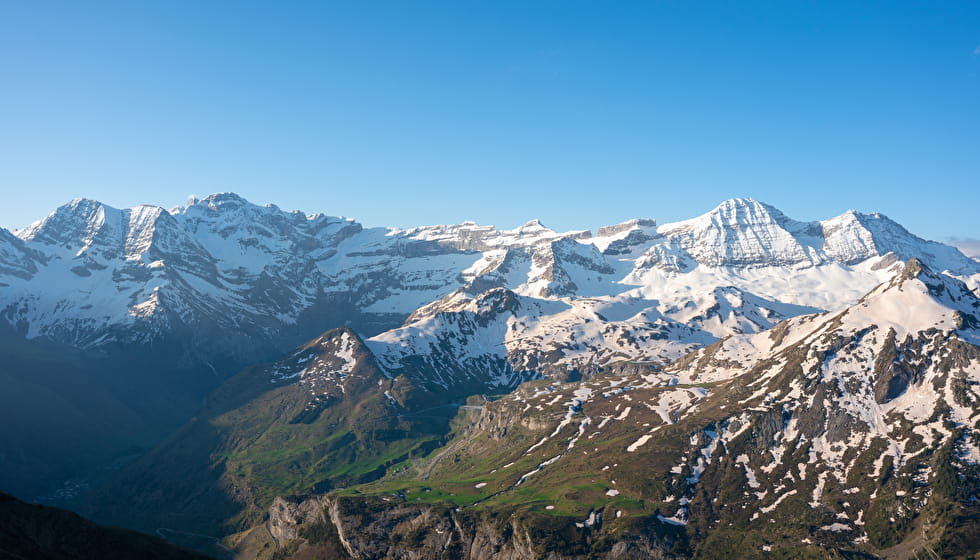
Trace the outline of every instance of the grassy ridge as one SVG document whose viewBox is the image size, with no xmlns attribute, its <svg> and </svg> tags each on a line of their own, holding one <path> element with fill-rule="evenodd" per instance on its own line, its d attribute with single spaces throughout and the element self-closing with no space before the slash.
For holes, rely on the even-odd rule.
<svg viewBox="0 0 980 560">
<path fill-rule="evenodd" d="M 234 532 L 260 523 L 275 496 L 316 493 L 376 480 L 394 466 L 438 448 L 456 410 L 449 402 L 436 400 L 403 377 L 392 379 L 385 377 L 366 348 L 358 342 L 353 354 L 356 364 L 345 379 L 343 392 L 335 388 L 329 398 L 315 397 L 309 385 L 292 376 L 276 381 L 277 364 L 253 367 L 238 374 L 211 395 L 201 414 L 153 451 L 140 459 L 107 487 L 100 489 L 94 516 L 105 521 L 151 530 L 163 526 L 208 534 Z M 337 339 L 347 330 L 336 330 L 305 348 L 318 353 L 317 360 L 335 360 Z M 426 414 L 412 414 L 424 406 Z"/>
</svg>

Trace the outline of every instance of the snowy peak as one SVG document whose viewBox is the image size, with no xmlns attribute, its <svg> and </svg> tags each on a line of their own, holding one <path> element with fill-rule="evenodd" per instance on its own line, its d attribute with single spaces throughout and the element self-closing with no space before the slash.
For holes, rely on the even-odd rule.
<svg viewBox="0 0 980 560">
<path fill-rule="evenodd" d="M 134 260 L 140 258 L 151 249 L 160 229 L 167 230 L 172 234 L 175 228 L 175 224 L 172 217 L 166 211 L 159 207 L 142 205 L 123 212 L 126 228 L 124 247 L 125 260 Z"/>
<path fill-rule="evenodd" d="M 361 338 L 353 331 L 347 328 L 337 328 L 329 331 L 297 349 L 287 356 L 269 367 L 270 383 L 300 383 L 307 387 L 313 398 L 336 397 L 346 393 L 355 386 L 361 388 L 366 382 L 377 383 L 378 369 L 375 359 Z"/>
<path fill-rule="evenodd" d="M 773 225 L 782 225 L 792 222 L 784 214 L 777 209 L 769 205 L 750 198 L 733 198 L 723 202 L 709 212 L 695 218 L 679 222 L 665 224 L 660 227 L 660 232 L 665 234 L 669 232 L 687 229 L 699 229 L 720 228 L 732 230 L 740 230 L 749 229 L 755 226 L 771 227 Z"/>
<path fill-rule="evenodd" d="M 215 193 L 203 199 L 194 199 L 187 209 L 193 207 L 205 207 L 209 210 L 219 212 L 234 212 L 254 205 L 238 195 L 231 192 L 226 192 L 222 193 Z"/>
<path fill-rule="evenodd" d="M 521 306 L 521 298 L 511 290 L 499 286 L 474 295 L 470 296 L 463 290 L 458 290 L 439 300 L 420 308 L 406 320 L 405 326 L 423 322 L 439 315 L 466 313 L 485 325 L 489 321 L 493 320 L 502 315 L 516 313 Z"/>
<path fill-rule="evenodd" d="M 368 344 L 391 377 L 403 374 L 421 385 L 442 391 L 486 391 L 491 389 L 511 388 L 536 374 L 509 361 L 507 342 L 512 338 L 519 339 L 525 327 L 536 325 L 542 315 L 568 308 L 567 304 L 531 299 L 504 288 L 493 288 L 471 298 L 460 290 L 420 310 L 403 326 L 368 339 Z M 537 346 L 531 343 L 529 351 L 537 351 Z"/>
<path fill-rule="evenodd" d="M 813 264 L 814 259 L 787 228 L 805 230 L 802 224 L 790 220 L 775 208 L 751 199 L 733 199 L 724 202 L 713 210 L 696 218 L 680 222 L 664 224 L 658 228 L 658 232 L 699 263 L 708 266 L 787 266 L 803 264 Z"/>
<path fill-rule="evenodd" d="M 490 290 L 476 297 L 466 305 L 465 309 L 473 313 L 476 318 L 483 322 L 492 320 L 503 314 L 509 314 L 516 313 L 520 307 L 520 298 L 513 292 L 504 288 L 498 288 Z"/>
<path fill-rule="evenodd" d="M 951 246 L 919 238 L 886 216 L 878 213 L 862 214 L 852 210 L 834 218 L 819 223 L 824 240 L 823 251 L 832 259 L 845 264 L 855 264 L 871 258 L 892 254 L 896 260 L 921 259 L 937 270 L 945 270 L 961 276 L 971 276 L 980 271 L 975 261 Z"/>
<path fill-rule="evenodd" d="M 352 220 L 321 215 L 308 216 L 300 212 L 284 212 L 274 205 L 262 206 L 253 204 L 232 193 L 221 193 L 195 202 L 180 210 L 176 217 L 186 231 L 196 239 L 220 262 L 223 269 L 240 269 L 256 275 L 271 266 L 281 266 L 286 261 L 298 257 L 325 258 L 333 254 L 333 250 L 340 241 L 361 231 L 362 227 Z"/>
<path fill-rule="evenodd" d="M 587 230 L 581 230 L 565 232 L 557 232 L 547 227 L 539 219 L 533 219 L 515 229 L 502 231 L 501 235 L 506 238 L 515 238 L 523 241 L 526 245 L 560 238 L 581 239 L 587 239 L 591 237 L 591 231 Z"/>
<path fill-rule="evenodd" d="M 532 219 L 527 222 L 518 228 L 518 231 L 525 232 L 541 232 L 545 231 L 553 233 L 553 231 L 543 225 L 539 219 Z"/>
<path fill-rule="evenodd" d="M 285 215 L 302 220 L 306 218 L 304 214 L 297 212 L 284 212 L 274 205 L 270 204 L 264 206 L 252 203 L 234 193 L 227 192 L 214 194 L 202 199 L 191 199 L 188 205 L 175 209 L 174 214 L 202 217 L 209 216 L 213 219 L 217 216 L 234 216 L 238 218 L 256 218 Z"/>
<path fill-rule="evenodd" d="M 622 290 L 614 285 L 616 270 L 594 244 L 580 242 L 570 237 L 558 237 L 539 240 L 529 246 L 519 246 L 485 252 L 481 259 L 463 273 L 466 293 L 476 294 L 495 287 L 507 287 L 522 295 L 547 298 L 608 295 Z"/>
<path fill-rule="evenodd" d="M 58 208 L 43 219 L 18 232 L 18 236 L 25 241 L 66 250 L 74 255 L 94 245 L 100 240 L 108 242 L 114 238 L 121 238 L 123 216 L 121 211 L 90 199 L 77 198 Z"/>
<path fill-rule="evenodd" d="M 879 251 L 873 235 L 863 224 L 858 214 L 853 211 L 848 211 L 840 216 L 821 222 L 821 232 L 824 239 L 823 248 L 827 255 L 836 260 L 845 264 L 852 264 L 878 255 Z"/>
<path fill-rule="evenodd" d="M 693 354 L 678 365 L 688 369 L 689 381 L 717 381 L 740 375 L 756 366 L 770 368 L 761 377 L 775 379 L 774 373 L 799 362 L 806 355 L 810 367 L 826 365 L 832 356 L 848 354 L 851 361 L 861 352 L 863 364 L 857 371 L 868 371 L 888 338 L 894 345 L 916 341 L 948 341 L 953 339 L 973 345 L 980 345 L 980 299 L 962 282 L 945 274 L 935 273 L 917 259 L 910 259 L 897 273 L 871 290 L 856 302 L 839 311 L 807 314 L 803 309 L 791 310 L 784 315 L 791 317 L 768 330 L 726 338 Z M 674 315 L 680 320 L 693 322 L 697 319 Z M 744 321 L 751 313 L 738 315 Z"/>
<path fill-rule="evenodd" d="M 455 326 L 461 323 L 458 317 L 465 316 L 465 321 L 479 328 L 484 328 L 496 320 L 509 317 L 520 312 L 524 298 L 510 290 L 502 287 L 496 287 L 472 296 L 467 295 L 464 290 L 458 290 L 442 299 L 419 309 L 406 321 L 405 326 L 414 325 L 424 330 L 429 328 L 421 325 L 431 324 L 432 321 L 445 321 Z"/>
<path fill-rule="evenodd" d="M 751 198 L 734 198 L 722 202 L 715 208 L 705 215 L 717 223 L 732 226 L 740 225 L 745 226 L 754 224 L 779 223 L 786 221 L 786 217 L 778 210 L 770 205 L 755 200 Z"/>
<path fill-rule="evenodd" d="M 171 213 L 157 206 L 142 205 L 123 211 L 90 199 L 75 199 L 19 233 L 18 243 L 43 256 L 44 268 L 4 257 L 0 273 L 11 271 L 11 288 L 1 303 L 9 321 L 31 337 L 44 336 L 82 347 L 126 340 L 149 341 L 190 328 L 211 332 L 215 325 L 234 329 L 234 334 L 220 337 L 230 349 L 242 346 L 232 338 L 257 336 L 265 348 L 279 330 L 298 321 L 303 311 L 315 305 L 326 283 L 315 262 L 333 256 L 339 243 L 362 230 L 351 220 L 283 211 L 273 206 L 255 206 L 236 195 L 225 193 L 193 201 Z M 216 351 L 223 346 L 219 340 L 206 345 Z M 11 256 L 19 244 L 14 243 L 4 253 Z"/>
<path fill-rule="evenodd" d="M 609 285 L 614 280 L 608 276 L 615 274 L 615 269 L 608 263 L 594 245 L 581 243 L 569 238 L 562 238 L 537 245 L 532 249 L 531 262 L 527 283 L 518 290 L 523 294 L 538 297 L 560 297 L 607 294 L 615 290 Z"/>
<path fill-rule="evenodd" d="M 137 259 L 150 249 L 159 224 L 164 222 L 164 227 L 175 227 L 173 219 L 163 208 L 149 205 L 141 205 L 131 209 L 120 210 L 90 199 L 76 199 L 60 207 L 45 218 L 18 232 L 18 236 L 26 242 L 38 245 L 63 257 L 79 257 L 84 256 L 113 260 L 121 257 L 125 260 Z"/>
<path fill-rule="evenodd" d="M 952 246 L 922 239 L 908 232 L 904 227 L 881 214 L 856 214 L 861 223 L 873 238 L 880 254 L 893 253 L 903 260 L 918 258 L 928 263 L 937 271 L 947 270 L 960 275 L 972 274 L 979 270 L 974 261 Z"/>
<path fill-rule="evenodd" d="M 689 271 L 695 263 L 710 267 L 754 268 L 771 266 L 801 268 L 835 263 L 853 265 L 894 254 L 893 260 L 877 264 L 883 268 L 898 260 L 920 257 L 940 270 L 949 270 L 959 275 L 970 276 L 980 272 L 975 262 L 953 247 L 919 238 L 885 216 L 877 213 L 865 214 L 851 211 L 821 222 L 801 222 L 793 220 L 772 206 L 751 199 L 741 198 L 726 201 L 708 213 L 693 219 L 661 225 L 657 230 L 659 238 L 653 239 L 638 267 L 656 266 L 666 270 Z"/>
<path fill-rule="evenodd" d="M 904 269 L 891 280 L 875 289 L 845 313 L 841 321 L 853 329 L 865 328 L 873 325 L 878 328 L 895 330 L 899 337 L 916 336 L 920 333 L 932 330 L 956 331 L 968 341 L 977 345 L 980 341 L 980 300 L 963 282 L 943 274 L 936 274 L 918 259 L 913 258 L 906 263 Z"/>
</svg>

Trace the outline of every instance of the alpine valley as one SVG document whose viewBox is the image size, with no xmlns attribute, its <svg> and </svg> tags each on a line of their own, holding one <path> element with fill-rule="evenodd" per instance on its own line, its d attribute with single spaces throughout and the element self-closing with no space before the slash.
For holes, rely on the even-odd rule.
<svg viewBox="0 0 980 560">
<path fill-rule="evenodd" d="M 727 200 L 703 216 L 671 224 L 641 218 L 591 231 L 556 232 L 533 220 L 512 231 L 467 223 L 406 229 L 366 228 L 351 219 L 284 211 L 224 192 L 168 210 L 147 205 L 121 211 L 92 200 L 75 199 L 22 231 L 0 230 L 0 487 L 24 500 L 75 510 L 96 522 L 148 533 L 221 559 L 337 559 L 976 558 L 980 551 L 980 263 L 947 245 L 920 239 L 883 215 L 849 212 L 818 222 L 799 222 L 751 198 Z M 159 554 L 189 554 L 147 537 L 132 546 L 161 548 Z M 60 511 L 24 525 L 37 531 Z"/>
</svg>

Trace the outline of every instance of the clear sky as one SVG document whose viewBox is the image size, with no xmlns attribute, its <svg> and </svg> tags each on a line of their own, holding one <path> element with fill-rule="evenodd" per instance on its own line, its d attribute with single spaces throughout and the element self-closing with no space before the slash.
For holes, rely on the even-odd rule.
<svg viewBox="0 0 980 560">
<path fill-rule="evenodd" d="M 811 2 L 589 1 L 316 2 L 174 1 L 0 1 L 0 226 L 20 228 L 74 197 L 96 198 L 119 208 L 147 202 L 167 207 L 182 204 L 189 195 L 233 190 L 255 202 L 355 218 L 367 225 L 405 226 L 473 220 L 509 228 L 536 217 L 555 229 L 592 228 L 638 216 L 674 221 L 700 214 L 728 197 L 750 196 L 774 205 L 796 219 L 822 219 L 849 209 L 883 212 L 925 238 L 980 238 L 980 5 L 976 2 Z"/>
</svg>

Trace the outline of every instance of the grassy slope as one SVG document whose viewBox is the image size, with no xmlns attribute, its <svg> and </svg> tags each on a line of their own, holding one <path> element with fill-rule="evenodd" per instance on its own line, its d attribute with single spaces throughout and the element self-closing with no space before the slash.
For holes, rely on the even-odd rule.
<svg viewBox="0 0 980 560">
<path fill-rule="evenodd" d="M 539 381 L 524 385 L 516 393 L 486 407 L 481 422 L 464 417 L 457 420 L 448 453 L 433 467 L 427 464 L 374 483 L 341 491 L 344 496 L 380 496 L 423 504 L 449 504 L 472 512 L 547 515 L 585 521 L 591 511 L 603 511 L 604 529 L 612 535 L 627 534 L 659 514 L 673 515 L 690 471 L 670 472 L 679 464 L 692 465 L 705 441 L 690 443 L 707 429 L 716 429 L 744 395 L 740 379 L 719 385 L 675 424 L 664 425 L 661 416 L 640 403 L 658 401 L 659 394 L 686 389 L 682 386 L 639 389 L 608 398 L 593 397 L 558 434 L 529 452 L 525 452 L 554 430 L 566 413 L 575 385 L 558 386 L 556 391 L 534 399 L 528 396 L 551 382 Z M 828 477 L 820 498 L 824 504 L 850 504 L 866 511 L 864 521 L 874 543 L 854 543 L 847 535 L 818 529 L 837 521 L 832 508 L 812 507 L 810 502 L 817 483 L 817 475 L 811 468 L 806 479 L 793 482 L 797 494 L 788 496 L 773 514 L 753 519 L 760 506 L 772 502 L 774 494 L 762 503 L 747 485 L 744 467 L 735 460 L 743 454 L 753 459 L 765 451 L 765 425 L 782 421 L 760 408 L 747 416 L 752 427 L 719 447 L 694 490 L 686 532 L 692 546 L 690 553 L 701 558 L 809 558 L 825 558 L 828 549 L 850 551 L 851 557 L 880 553 L 887 547 L 911 538 L 915 523 L 897 525 L 886 520 L 896 512 L 895 495 L 911 483 L 912 469 L 894 474 L 891 480 L 881 481 L 857 474 L 843 485 Z M 977 551 L 976 518 L 963 505 L 973 490 L 960 486 L 937 484 L 929 508 L 909 520 L 933 529 L 923 546 L 937 546 L 952 558 Z M 767 474 L 755 466 L 756 477 L 774 486 L 792 470 L 809 462 L 804 446 L 785 455 L 784 465 Z M 873 447 L 863 452 L 851 451 L 846 460 L 855 459 L 856 473 L 867 472 L 882 450 Z M 571 450 L 567 448 L 585 414 L 594 420 Z M 612 420 L 602 429 L 596 428 L 602 417 L 619 415 L 628 403 L 632 408 L 626 420 Z M 631 453 L 625 449 L 655 426 L 661 426 L 651 439 Z M 556 455 L 562 458 L 516 484 L 520 477 Z M 498 419 L 506 419 L 507 430 L 502 436 Z M 431 469 L 431 477 L 422 481 L 417 474 Z M 948 462 L 938 450 L 935 464 Z M 873 502 L 868 499 L 877 489 L 881 497 Z M 600 377 L 591 386 L 603 388 Z"/>
<path fill-rule="evenodd" d="M 314 414 L 310 414 L 311 389 L 294 378 L 270 384 L 276 364 L 248 368 L 231 379 L 211 395 L 202 413 L 129 468 L 110 485 L 100 490 L 95 518 L 147 530 L 163 526 L 211 534 L 231 532 L 261 522 L 274 496 L 319 492 L 377 479 L 392 465 L 431 450 L 440 444 L 456 408 L 435 401 L 403 378 L 385 379 L 365 347 L 357 348 L 358 365 L 347 382 L 346 393 L 331 399 Z M 400 405 L 393 406 L 383 391 L 388 390 Z M 422 408 L 432 408 L 423 414 L 411 413 Z"/>
</svg>

